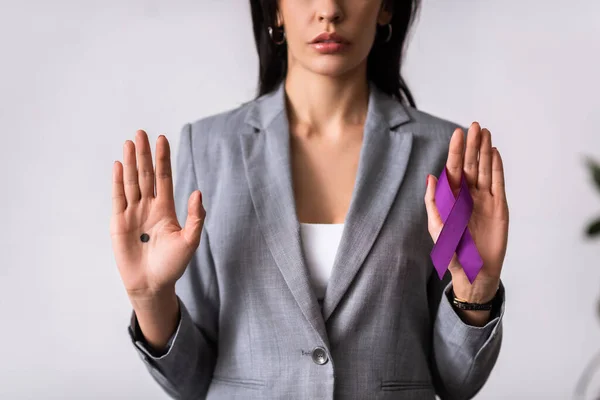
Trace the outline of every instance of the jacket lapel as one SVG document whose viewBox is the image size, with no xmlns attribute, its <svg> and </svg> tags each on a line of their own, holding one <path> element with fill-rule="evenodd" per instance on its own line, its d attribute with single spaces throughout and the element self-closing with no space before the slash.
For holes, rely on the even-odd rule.
<svg viewBox="0 0 600 400">
<path fill-rule="evenodd" d="M 411 119 L 400 103 L 371 85 L 367 117 L 365 123 L 363 139 L 354 191 L 346 218 L 344 229 L 324 299 L 323 315 L 326 322 L 346 292 L 373 245 L 393 204 L 405 173 L 412 148 L 413 134 L 409 131 L 396 128 Z"/>
<path fill-rule="evenodd" d="M 302 252 L 300 231 L 296 211 L 291 171 L 289 127 L 285 105 L 285 92 L 282 84 L 275 92 L 255 100 L 250 107 L 245 121 L 255 129 L 240 135 L 242 153 L 249 189 L 260 227 L 271 253 L 287 284 L 302 312 L 322 339 L 325 345 L 329 346 L 324 320 L 315 294 L 312 288 Z"/>
<path fill-rule="evenodd" d="M 260 227 L 274 259 L 302 312 L 326 345 L 329 346 L 325 323 L 332 314 L 346 292 L 375 242 L 393 203 L 405 174 L 412 147 L 413 133 L 399 127 L 410 120 L 410 116 L 400 103 L 371 85 L 368 109 L 355 185 L 341 240 L 334 263 L 331 277 L 327 287 L 322 312 L 312 288 L 302 252 L 300 232 L 296 211 L 291 170 L 290 142 L 284 86 L 280 85 L 277 90 L 252 102 L 245 121 L 255 129 L 241 133 L 240 139 L 247 180 Z"/>
</svg>

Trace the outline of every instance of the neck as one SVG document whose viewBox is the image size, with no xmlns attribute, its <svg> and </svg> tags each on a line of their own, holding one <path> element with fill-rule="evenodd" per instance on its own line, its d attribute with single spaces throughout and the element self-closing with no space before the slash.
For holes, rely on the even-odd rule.
<svg viewBox="0 0 600 400">
<path fill-rule="evenodd" d="M 361 125 L 365 121 L 368 107 L 369 87 L 366 78 L 366 65 L 343 76 L 331 77 L 315 74 L 302 68 L 294 68 L 288 71 L 285 82 L 285 88 L 287 99 L 288 114 L 291 125 L 308 127 L 313 132 L 339 131 L 348 125 Z"/>
</svg>

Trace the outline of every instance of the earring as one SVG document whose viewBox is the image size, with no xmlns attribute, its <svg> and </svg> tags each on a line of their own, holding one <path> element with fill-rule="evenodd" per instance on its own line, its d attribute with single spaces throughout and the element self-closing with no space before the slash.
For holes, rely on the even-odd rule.
<svg viewBox="0 0 600 400">
<path fill-rule="evenodd" d="M 271 39 L 276 45 L 280 45 L 284 43 L 286 39 L 285 32 L 283 28 L 281 28 L 282 32 L 282 37 L 281 41 L 276 41 L 273 36 L 273 28 L 269 26 L 268 28 L 268 32 Z"/>
<path fill-rule="evenodd" d="M 387 37 L 385 41 L 386 43 L 389 42 L 392 36 L 392 27 L 391 23 L 387 25 L 389 32 Z"/>
</svg>

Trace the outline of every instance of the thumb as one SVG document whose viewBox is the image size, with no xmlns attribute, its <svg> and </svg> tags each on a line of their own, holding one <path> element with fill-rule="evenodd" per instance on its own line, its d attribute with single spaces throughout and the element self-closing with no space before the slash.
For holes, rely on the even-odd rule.
<svg viewBox="0 0 600 400">
<path fill-rule="evenodd" d="M 188 212 L 182 234 L 184 238 L 189 244 L 195 248 L 199 245 L 200 237 L 206 213 L 202 203 L 202 195 L 200 191 L 196 189 L 190 196 L 188 200 Z"/>
<path fill-rule="evenodd" d="M 428 217 L 428 229 L 431 236 L 435 244 L 441 231 L 443 224 L 443 222 L 439 214 L 437 206 L 435 202 L 435 193 L 438 181 L 436 177 L 432 175 L 427 175 L 427 186 L 425 195 L 424 199 L 427 213 Z"/>
</svg>

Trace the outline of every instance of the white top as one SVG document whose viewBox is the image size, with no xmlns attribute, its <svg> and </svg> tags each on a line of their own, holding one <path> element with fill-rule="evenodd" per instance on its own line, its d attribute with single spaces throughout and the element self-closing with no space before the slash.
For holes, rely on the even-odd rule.
<svg viewBox="0 0 600 400">
<path fill-rule="evenodd" d="M 309 274 L 312 285 L 318 300 L 321 305 L 332 270 L 334 261 L 341 238 L 343 232 L 344 224 L 322 224 L 300 223 L 300 229 L 303 251 Z"/>
</svg>

